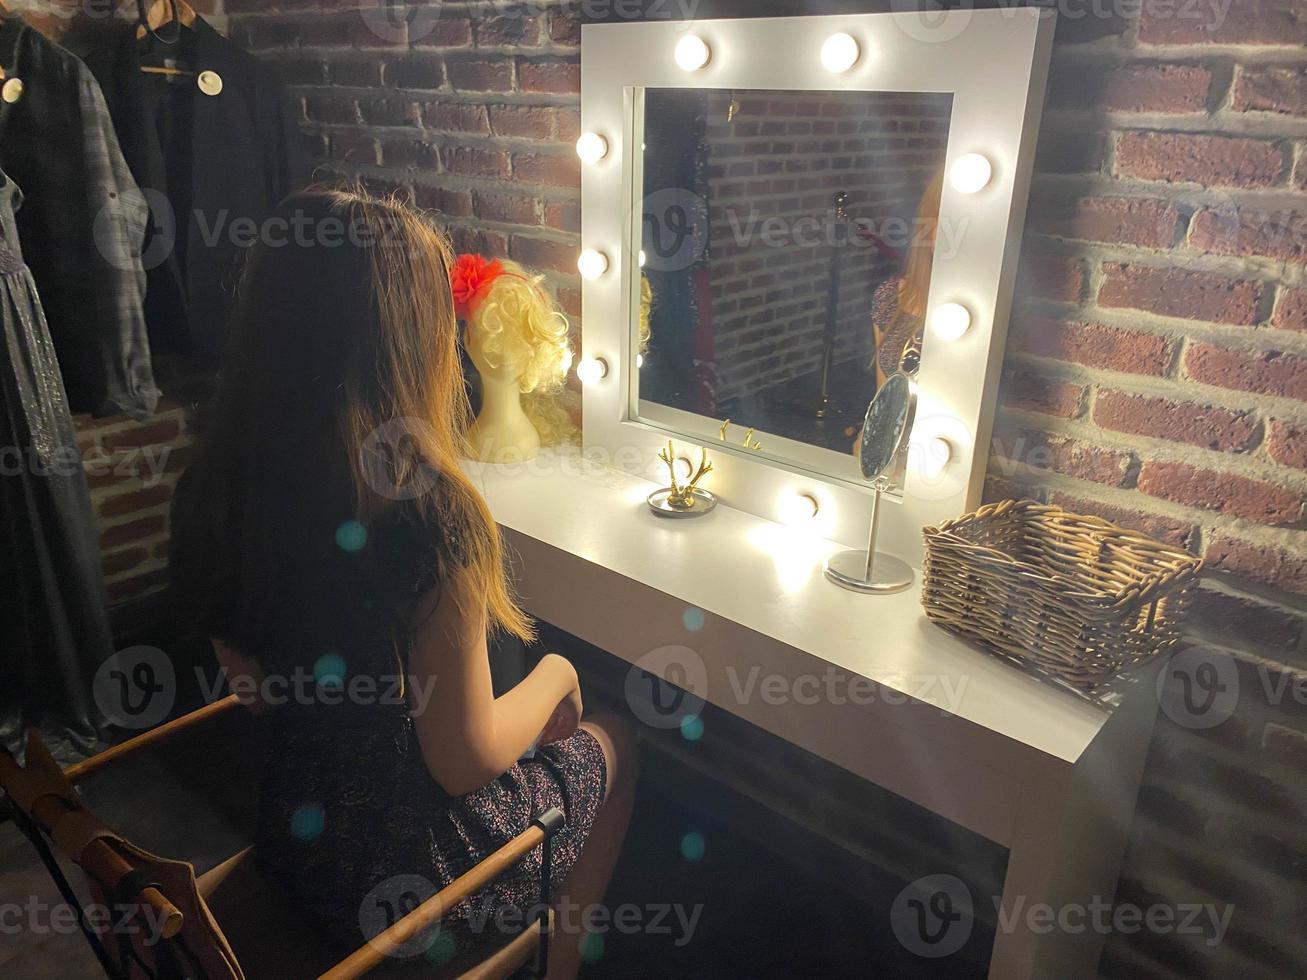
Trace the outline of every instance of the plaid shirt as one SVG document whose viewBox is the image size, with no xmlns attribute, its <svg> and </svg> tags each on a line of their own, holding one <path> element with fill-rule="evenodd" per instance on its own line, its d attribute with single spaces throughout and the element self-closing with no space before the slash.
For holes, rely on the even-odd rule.
<svg viewBox="0 0 1307 980">
<path fill-rule="evenodd" d="M 22 79 L 25 91 L 18 103 L 0 103 L 0 166 L 24 191 L 25 203 L 17 218 L 21 244 L 44 305 L 72 409 L 105 415 L 123 411 L 142 419 L 152 413 L 160 393 L 154 383 L 144 316 L 145 273 L 140 259 L 148 213 L 146 198 L 137 187 L 124 160 L 104 98 L 91 72 L 75 57 L 12 15 L 0 20 L 0 60 L 8 76 Z"/>
</svg>

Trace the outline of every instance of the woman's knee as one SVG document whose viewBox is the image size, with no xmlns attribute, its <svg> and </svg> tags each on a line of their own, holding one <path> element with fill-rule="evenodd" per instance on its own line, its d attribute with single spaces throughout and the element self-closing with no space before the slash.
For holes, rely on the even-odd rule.
<svg viewBox="0 0 1307 980">
<path fill-rule="evenodd" d="M 639 772 L 638 739 L 634 729 L 628 721 L 620 715 L 606 712 L 588 716 L 584 724 L 594 730 L 604 748 L 610 770 L 609 783 L 613 790 L 633 787 Z"/>
</svg>

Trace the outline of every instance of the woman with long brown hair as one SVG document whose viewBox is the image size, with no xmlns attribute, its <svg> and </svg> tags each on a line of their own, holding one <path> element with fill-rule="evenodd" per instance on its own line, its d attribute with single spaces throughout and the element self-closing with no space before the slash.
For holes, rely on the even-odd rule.
<svg viewBox="0 0 1307 980">
<path fill-rule="evenodd" d="M 530 639 L 533 628 L 510 594 L 497 525 L 458 462 L 460 440 L 469 420 L 450 285 L 451 253 L 438 230 L 405 205 L 349 191 L 311 190 L 288 197 L 250 255 L 209 425 L 174 505 L 172 568 L 179 608 L 209 636 L 230 679 L 257 686 L 256 709 L 269 711 L 274 734 L 261 793 L 257 852 L 265 872 L 330 926 L 344 947 L 357 946 L 377 908 L 400 901 L 398 881 L 425 881 L 437 890 L 556 805 L 568 820 L 555 845 L 554 888 L 574 909 L 600 901 L 630 816 L 635 766 L 632 735 L 619 718 L 591 717 L 584 722 L 576 672 L 564 658 L 547 654 L 521 684 L 496 699 L 491 690 L 486 634 L 497 630 Z M 446 918 L 448 950 L 477 943 L 476 933 L 509 921 L 500 911 L 529 907 L 539 894 L 539 851 L 510 875 Z M 549 976 L 573 977 L 579 964 L 576 933 L 559 937 Z"/>
</svg>

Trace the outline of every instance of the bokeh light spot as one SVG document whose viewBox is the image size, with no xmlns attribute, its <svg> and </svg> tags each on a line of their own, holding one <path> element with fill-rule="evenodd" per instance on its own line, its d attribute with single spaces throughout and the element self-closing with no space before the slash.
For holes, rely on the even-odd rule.
<svg viewBox="0 0 1307 980">
<path fill-rule="evenodd" d="M 680 720 L 680 731 L 682 736 L 686 741 L 693 742 L 697 741 L 703 736 L 704 726 L 702 719 L 698 715 L 692 714 L 688 714 Z"/>
<path fill-rule="evenodd" d="M 589 964 L 597 963 L 602 957 L 604 953 L 604 938 L 602 934 L 590 932 L 581 937 L 579 944 L 579 950 L 582 961 Z"/>
<path fill-rule="evenodd" d="M 686 630 L 690 632 L 697 632 L 701 630 L 705 623 L 705 616 L 704 611 L 696 607 L 688 607 L 683 613 L 682 618 L 683 624 Z"/>
<path fill-rule="evenodd" d="M 456 941 L 449 933 L 438 929 L 432 938 L 431 943 L 425 954 L 426 959 L 434 965 L 443 966 L 453 959 L 457 951 Z"/>
<path fill-rule="evenodd" d="M 343 688 L 347 672 L 347 668 L 344 658 L 337 654 L 326 654 L 319 658 L 314 665 L 313 671 L 316 682 L 321 686 L 335 688 Z"/>
<path fill-rule="evenodd" d="M 300 806 L 293 813 L 291 819 L 291 833 L 297 840 L 307 843 L 315 842 L 321 835 L 325 826 L 325 812 L 320 805 L 314 803 Z"/>
<path fill-rule="evenodd" d="M 363 549 L 367 540 L 367 530 L 359 521 L 350 519 L 344 522 L 336 529 L 336 544 L 343 550 L 350 553 L 354 553 Z"/>
<path fill-rule="evenodd" d="M 680 850 L 684 859 L 692 863 L 696 863 L 702 859 L 706 850 L 706 842 L 703 834 L 696 831 L 692 831 L 685 834 L 680 841 Z"/>
</svg>

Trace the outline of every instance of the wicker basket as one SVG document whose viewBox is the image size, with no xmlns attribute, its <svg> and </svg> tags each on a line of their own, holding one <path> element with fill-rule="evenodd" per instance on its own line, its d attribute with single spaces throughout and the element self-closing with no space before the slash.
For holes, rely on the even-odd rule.
<svg viewBox="0 0 1307 980">
<path fill-rule="evenodd" d="M 925 529 L 923 603 L 927 617 L 939 625 L 975 641 L 993 653 L 1086 694 L 1093 695 L 1125 669 L 1172 649 L 1180 639 L 1180 626 L 1203 562 L 1186 552 L 1092 516 L 1080 516 L 1035 501 L 1008 501 L 981 507 L 977 512 Z"/>
</svg>

